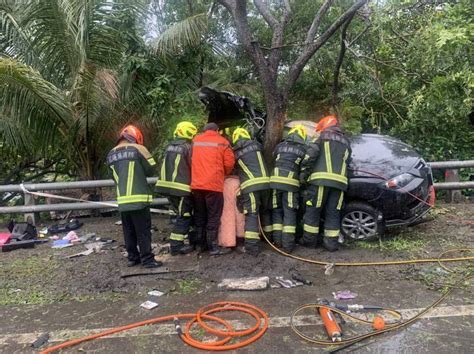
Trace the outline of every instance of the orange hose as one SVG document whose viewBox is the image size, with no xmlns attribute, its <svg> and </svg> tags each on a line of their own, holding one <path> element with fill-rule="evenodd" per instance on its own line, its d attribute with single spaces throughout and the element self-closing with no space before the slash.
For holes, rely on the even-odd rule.
<svg viewBox="0 0 474 354">
<path fill-rule="evenodd" d="M 183 333 L 180 337 L 184 342 L 193 347 L 199 349 L 213 351 L 219 351 L 232 350 L 242 348 L 256 341 L 265 333 L 268 328 L 269 319 L 266 313 L 258 307 L 249 304 L 238 302 L 217 302 L 200 308 L 197 313 L 181 314 L 163 316 L 114 328 L 95 334 L 65 342 L 46 349 L 39 354 L 51 353 L 59 350 L 77 345 L 81 343 L 110 335 L 141 326 L 180 319 L 190 319 Z M 234 311 L 247 314 L 254 318 L 256 322 L 254 326 L 245 330 L 239 331 L 234 331 L 233 326 L 227 321 L 211 314 L 225 311 Z M 190 334 L 190 330 L 196 323 L 208 332 L 223 338 L 213 342 L 202 342 L 193 338 Z M 218 322 L 224 326 L 227 330 L 219 330 L 208 325 L 204 321 Z M 232 344 L 226 344 L 235 337 L 247 337 L 247 338 L 239 342 Z"/>
</svg>

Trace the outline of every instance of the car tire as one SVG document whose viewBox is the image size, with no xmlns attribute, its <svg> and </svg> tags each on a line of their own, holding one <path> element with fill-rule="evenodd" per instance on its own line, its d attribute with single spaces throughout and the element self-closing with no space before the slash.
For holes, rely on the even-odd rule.
<svg viewBox="0 0 474 354">
<path fill-rule="evenodd" d="M 344 207 L 341 218 L 341 231 L 346 239 L 355 240 L 364 240 L 364 241 L 377 239 L 384 235 L 385 228 L 385 224 L 382 213 L 368 203 L 357 201 L 350 202 Z"/>
</svg>

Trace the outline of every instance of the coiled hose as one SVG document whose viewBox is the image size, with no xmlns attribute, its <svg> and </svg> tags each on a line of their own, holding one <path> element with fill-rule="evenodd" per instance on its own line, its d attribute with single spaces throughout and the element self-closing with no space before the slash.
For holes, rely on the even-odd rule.
<svg viewBox="0 0 474 354">
<path fill-rule="evenodd" d="M 134 323 L 111 329 L 95 334 L 65 342 L 48 348 L 42 351 L 41 354 L 52 353 L 59 350 L 77 345 L 84 342 L 107 336 L 134 328 L 147 325 L 170 321 L 174 321 L 178 335 L 187 344 L 195 348 L 210 351 L 222 351 L 240 349 L 254 342 L 264 335 L 268 327 L 269 322 L 268 315 L 261 309 L 253 305 L 245 303 L 225 301 L 210 304 L 199 309 L 196 313 L 180 314 L 174 314 Z M 255 324 L 253 327 L 239 331 L 235 331 L 232 325 L 228 321 L 216 316 L 216 313 L 228 311 L 239 312 L 250 316 L 255 319 Z M 196 339 L 191 336 L 190 332 L 192 327 L 197 324 L 207 332 L 223 338 L 212 342 L 203 342 Z M 224 326 L 226 330 L 216 329 L 205 322 L 216 322 Z M 183 331 L 179 322 L 180 318 L 189 320 L 186 325 Z M 232 344 L 227 343 L 236 338 L 244 338 L 240 341 Z"/>
</svg>

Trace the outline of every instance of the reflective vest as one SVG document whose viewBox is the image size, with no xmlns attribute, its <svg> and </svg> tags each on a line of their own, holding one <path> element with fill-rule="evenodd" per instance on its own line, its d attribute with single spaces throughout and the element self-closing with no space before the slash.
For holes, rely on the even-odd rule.
<svg viewBox="0 0 474 354">
<path fill-rule="evenodd" d="M 304 140 L 300 137 L 296 135 L 290 135 L 282 142 L 278 144 L 274 152 L 274 168 L 270 180 L 270 187 L 273 189 L 295 192 L 299 190 L 300 184 L 299 179 L 300 165 L 305 155 L 306 147 Z"/>
<path fill-rule="evenodd" d="M 114 148 L 109 153 L 107 157 L 107 163 L 111 170 L 116 185 L 117 201 L 120 212 L 126 211 L 139 210 L 149 206 L 152 200 L 152 196 L 151 189 L 147 182 L 146 177 L 152 176 L 156 162 L 146 148 L 142 145 L 122 142 Z"/>
<path fill-rule="evenodd" d="M 242 193 L 248 193 L 261 190 L 269 189 L 270 187 L 269 183 L 270 179 L 264 161 L 262 151 L 262 145 L 256 141 L 241 139 L 234 145 L 234 152 L 236 163 L 236 168 L 240 181 L 240 189 Z"/>
<path fill-rule="evenodd" d="M 347 168 L 351 153 L 350 145 L 349 141 L 338 127 L 331 127 L 322 132 L 318 140 L 319 144 L 319 154 L 309 176 L 308 181 L 311 184 L 331 187 L 346 191 L 348 187 Z"/>
<path fill-rule="evenodd" d="M 156 184 L 156 192 L 166 195 L 179 196 L 185 196 L 191 194 L 191 141 L 184 139 L 176 139 L 169 143 L 165 150 L 164 157 L 161 166 L 158 180 Z"/>
</svg>

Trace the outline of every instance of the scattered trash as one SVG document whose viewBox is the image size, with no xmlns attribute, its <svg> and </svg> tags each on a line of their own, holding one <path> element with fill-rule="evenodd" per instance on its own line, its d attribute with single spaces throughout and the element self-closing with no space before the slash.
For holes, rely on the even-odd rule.
<svg viewBox="0 0 474 354">
<path fill-rule="evenodd" d="M 146 309 L 150 310 L 158 306 L 158 303 L 157 303 L 150 301 L 146 301 L 140 305 L 142 307 Z"/>
<path fill-rule="evenodd" d="M 292 275 L 292 279 L 299 282 L 303 283 L 305 285 L 312 285 L 312 282 L 304 278 L 298 273 L 293 273 Z"/>
<path fill-rule="evenodd" d="M 89 251 L 89 249 L 94 251 L 95 252 L 99 253 L 106 244 L 107 243 L 101 242 L 93 242 L 85 244 L 85 246 Z"/>
<path fill-rule="evenodd" d="M 159 297 L 165 294 L 166 293 L 156 290 L 151 290 L 153 291 L 149 291 L 148 294 L 148 295 L 153 296 Z"/>
<path fill-rule="evenodd" d="M 33 240 L 17 241 L 12 241 L 1 246 L 2 250 L 2 252 L 8 252 L 16 249 L 27 248 L 34 248 L 37 243 L 43 243 L 48 242 L 48 240 L 44 240 L 32 239 Z"/>
<path fill-rule="evenodd" d="M 75 231 L 69 231 L 67 235 L 62 238 L 64 240 L 68 240 L 72 243 L 75 243 L 80 242 L 79 236 L 77 235 Z"/>
<path fill-rule="evenodd" d="M 84 224 L 76 219 L 72 219 L 68 222 L 64 221 L 54 225 L 49 228 L 49 233 L 54 234 L 65 232 L 67 232 L 78 229 Z"/>
<path fill-rule="evenodd" d="M 120 220 L 114 223 L 116 225 L 122 225 L 122 221 Z"/>
<path fill-rule="evenodd" d="M 328 275 L 332 275 L 334 272 L 334 263 L 330 263 L 332 264 L 328 264 L 324 267 L 325 269 L 325 270 L 324 274 L 330 276 Z"/>
<path fill-rule="evenodd" d="M 232 278 L 224 279 L 218 284 L 218 288 L 224 288 L 227 290 L 264 290 L 268 288 L 270 279 L 267 275 L 262 277 L 254 277 L 236 278 Z"/>
<path fill-rule="evenodd" d="M 9 242 L 11 238 L 11 234 L 9 233 L 0 233 L 0 246 L 4 246 L 3 245 L 8 243 Z"/>
<path fill-rule="evenodd" d="M 96 237 L 96 234 L 94 233 L 89 233 L 83 236 L 79 237 L 79 240 L 83 243 L 85 243 L 91 240 Z"/>
<path fill-rule="evenodd" d="M 69 240 L 59 239 L 61 240 L 55 240 L 53 243 L 52 248 L 62 248 L 74 246 L 73 245 Z"/>
<path fill-rule="evenodd" d="M 356 293 L 354 293 L 349 290 L 341 290 L 343 291 L 332 292 L 333 295 L 336 300 L 344 300 L 353 299 L 357 297 L 359 295 Z"/>
<path fill-rule="evenodd" d="M 69 259 L 78 257 L 82 256 L 86 256 L 91 254 L 94 253 L 94 249 L 92 248 L 86 250 L 82 252 L 81 252 L 71 255 L 64 257 Z"/>
<path fill-rule="evenodd" d="M 157 275 L 170 273 L 191 272 L 197 271 L 198 269 L 199 268 L 195 267 L 188 269 L 171 269 L 167 267 L 161 267 L 155 270 L 149 270 L 147 271 L 143 269 L 138 269 L 137 271 L 127 272 L 123 272 L 120 277 L 123 278 L 138 276 Z"/>
<path fill-rule="evenodd" d="M 292 288 L 300 286 L 304 285 L 303 284 L 302 282 L 296 281 L 290 279 L 286 279 L 280 276 L 276 276 L 278 277 L 275 277 L 276 284 L 272 284 L 271 288 L 281 288 L 279 287 L 288 288 Z"/>
<path fill-rule="evenodd" d="M 39 348 L 41 347 L 49 341 L 50 337 L 49 333 L 45 333 L 41 335 L 31 344 L 31 347 L 35 348 Z"/>
<path fill-rule="evenodd" d="M 50 236 L 49 239 L 55 241 L 53 240 L 58 240 L 61 238 L 57 235 L 52 235 L 54 236 Z"/>
</svg>

